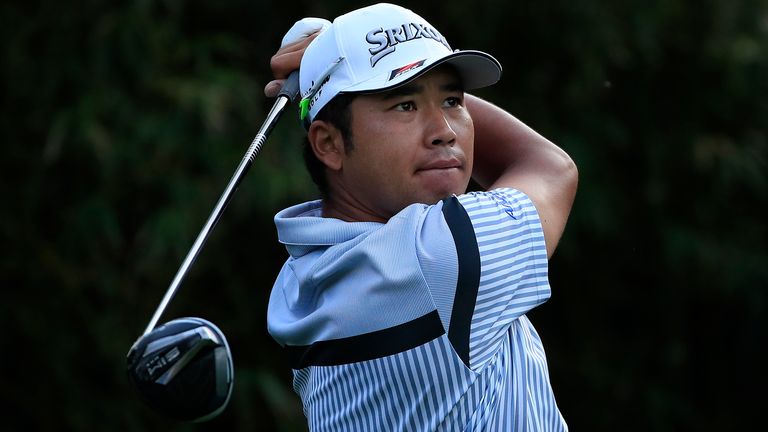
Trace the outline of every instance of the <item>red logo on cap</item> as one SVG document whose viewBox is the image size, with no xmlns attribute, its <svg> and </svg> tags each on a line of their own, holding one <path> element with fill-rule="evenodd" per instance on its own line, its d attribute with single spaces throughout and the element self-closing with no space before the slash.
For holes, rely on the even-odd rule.
<svg viewBox="0 0 768 432">
<path fill-rule="evenodd" d="M 391 80 L 403 74 L 420 67 L 423 65 L 426 59 L 406 65 L 392 71 L 388 80 Z"/>
</svg>

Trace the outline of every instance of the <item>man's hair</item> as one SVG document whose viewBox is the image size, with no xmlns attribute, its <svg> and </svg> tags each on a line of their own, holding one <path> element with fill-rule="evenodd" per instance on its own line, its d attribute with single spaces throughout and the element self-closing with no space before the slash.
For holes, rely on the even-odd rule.
<svg viewBox="0 0 768 432">
<path fill-rule="evenodd" d="M 353 93 L 340 93 L 330 101 L 319 111 L 314 120 L 321 120 L 330 123 L 340 131 L 344 144 L 345 151 L 349 152 L 353 150 L 354 146 L 352 139 L 351 122 L 352 117 L 350 106 L 356 95 Z M 305 165 L 313 181 L 316 185 L 323 199 L 329 198 L 329 191 L 327 179 L 325 172 L 326 165 L 317 158 L 309 142 L 307 137 L 304 144 L 303 155 Z"/>
</svg>

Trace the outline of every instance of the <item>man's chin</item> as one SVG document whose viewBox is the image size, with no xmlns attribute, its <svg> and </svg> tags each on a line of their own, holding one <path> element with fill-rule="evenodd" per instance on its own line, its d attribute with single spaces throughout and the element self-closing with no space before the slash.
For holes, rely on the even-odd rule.
<svg viewBox="0 0 768 432">
<path fill-rule="evenodd" d="M 429 198 L 440 200 L 450 196 L 465 193 L 469 183 L 469 179 L 465 180 L 462 178 L 457 178 L 450 176 L 445 176 L 440 178 L 433 178 L 426 182 L 422 182 L 422 189 Z"/>
<path fill-rule="evenodd" d="M 431 205 L 439 202 L 444 199 L 448 198 L 454 195 L 460 195 L 466 191 L 466 187 L 464 188 L 446 188 L 434 191 L 423 197 L 423 198 L 420 202 Z"/>
</svg>

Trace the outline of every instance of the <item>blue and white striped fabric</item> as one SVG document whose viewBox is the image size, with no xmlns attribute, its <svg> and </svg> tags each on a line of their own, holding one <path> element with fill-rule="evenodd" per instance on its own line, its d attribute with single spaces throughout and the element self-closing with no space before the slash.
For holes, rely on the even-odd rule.
<svg viewBox="0 0 768 432">
<path fill-rule="evenodd" d="M 539 218 L 531 201 L 519 191 L 503 189 L 451 197 L 433 206 L 411 205 L 386 223 L 348 223 L 321 217 L 319 201 L 288 208 L 275 216 L 279 237 L 291 254 L 276 281 L 269 301 L 268 324 L 270 333 L 284 347 L 294 369 L 294 388 L 301 398 L 311 431 L 559 431 L 568 430 L 555 402 L 548 375 L 544 350 L 540 338 L 524 313 L 549 299 L 546 250 Z"/>
</svg>

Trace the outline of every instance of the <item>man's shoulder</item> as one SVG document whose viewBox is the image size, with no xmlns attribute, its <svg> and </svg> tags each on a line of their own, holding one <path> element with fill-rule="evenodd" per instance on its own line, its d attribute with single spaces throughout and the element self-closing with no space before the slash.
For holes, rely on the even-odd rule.
<svg viewBox="0 0 768 432">
<path fill-rule="evenodd" d="M 533 203 L 529 197 L 521 191 L 509 188 L 500 188 L 487 191 L 475 191 L 456 196 L 456 198 L 469 213 L 476 212 L 488 211 L 492 209 L 500 209 L 511 216 L 516 219 L 515 214 L 525 211 L 536 211 Z"/>
</svg>

